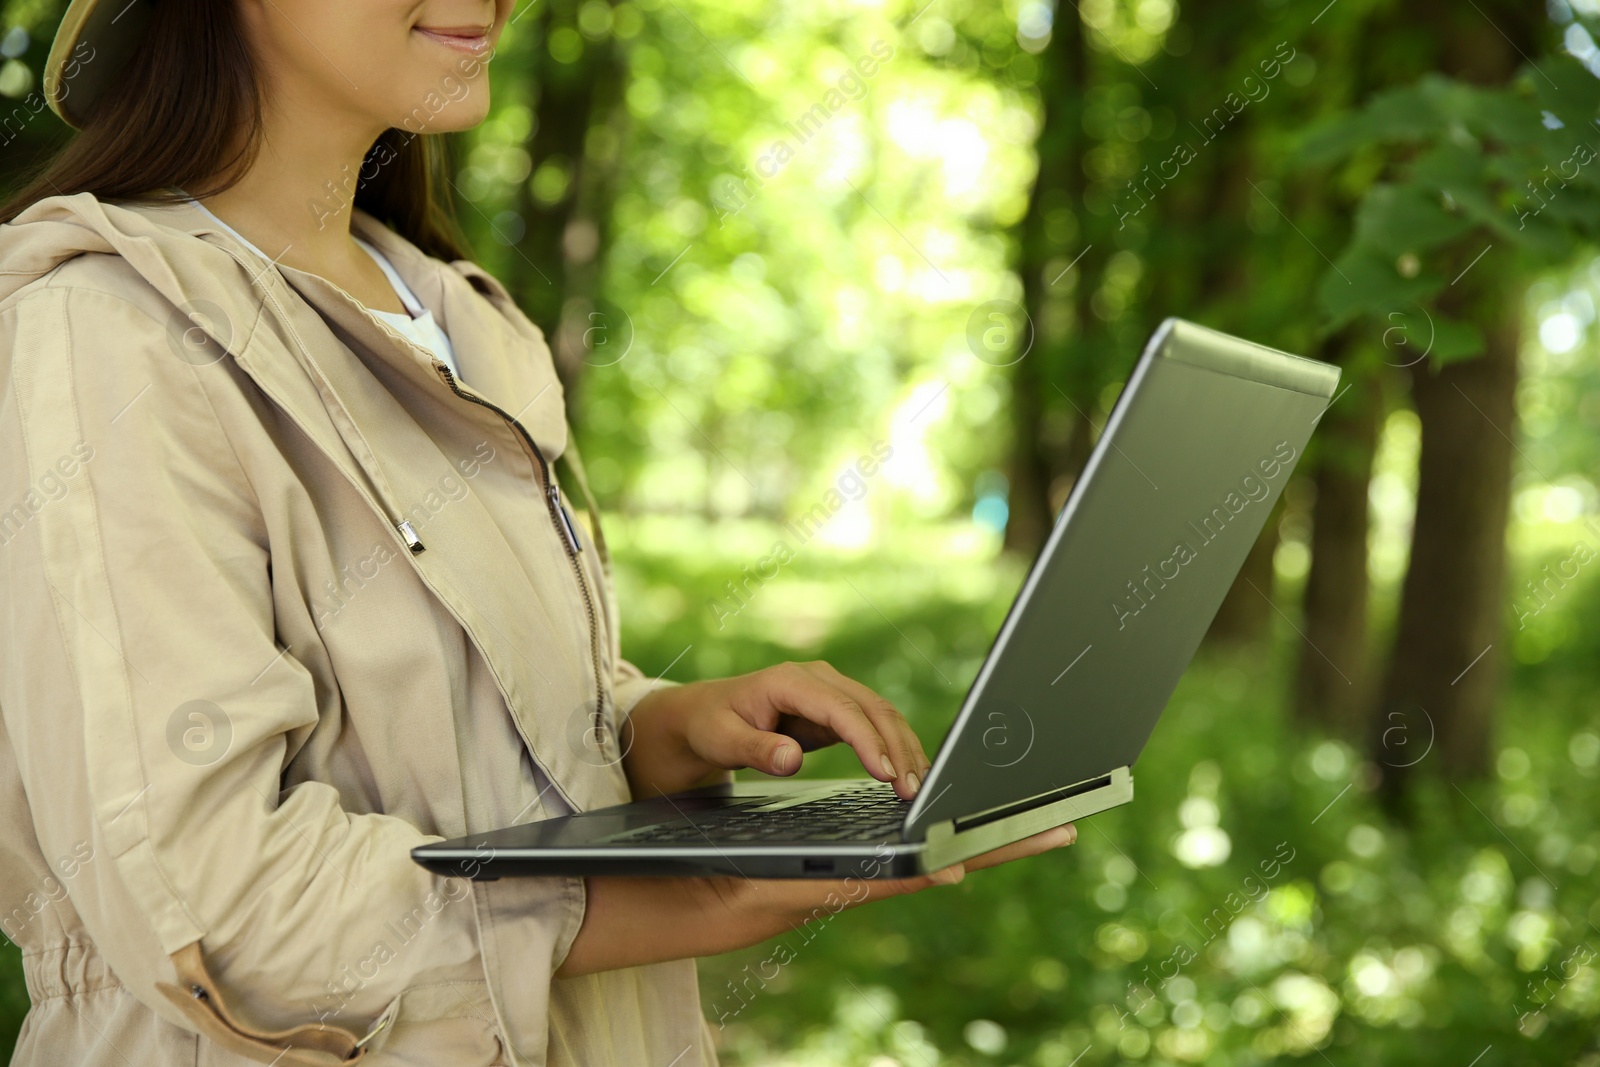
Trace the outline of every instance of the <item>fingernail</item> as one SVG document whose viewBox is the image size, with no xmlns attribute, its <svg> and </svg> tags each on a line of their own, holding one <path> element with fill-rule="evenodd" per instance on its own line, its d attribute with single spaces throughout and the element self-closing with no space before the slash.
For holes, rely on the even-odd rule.
<svg viewBox="0 0 1600 1067">
<path fill-rule="evenodd" d="M 907 784 L 913 797 L 920 789 L 920 781 L 917 775 L 913 772 L 907 772 Z"/>
<path fill-rule="evenodd" d="M 960 883 L 964 877 L 964 867 L 960 864 L 956 864 L 932 873 L 930 877 L 936 884 L 951 885 Z"/>
<path fill-rule="evenodd" d="M 898 775 L 889 756 L 886 754 L 881 755 L 881 766 L 886 776 L 892 780 L 898 778 Z"/>
<path fill-rule="evenodd" d="M 781 774 L 787 774 L 793 767 L 797 750 L 795 745 L 782 745 L 776 751 L 773 762 L 775 770 Z"/>
</svg>

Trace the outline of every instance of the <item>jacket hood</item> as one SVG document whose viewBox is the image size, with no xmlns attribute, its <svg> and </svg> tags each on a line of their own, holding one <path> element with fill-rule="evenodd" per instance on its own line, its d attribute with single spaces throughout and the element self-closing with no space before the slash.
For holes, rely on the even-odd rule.
<svg viewBox="0 0 1600 1067">
<path fill-rule="evenodd" d="M 207 220 L 205 213 L 189 204 L 143 204 L 128 206 L 104 202 L 87 192 L 73 195 L 49 197 L 32 204 L 9 224 L 0 227 L 0 301 L 6 300 L 76 256 L 95 253 L 120 255 L 143 278 L 178 308 L 205 300 L 225 304 L 236 298 L 227 294 L 238 290 L 227 282 L 239 262 L 222 248 L 199 238 L 203 232 L 231 239 Z"/>
<path fill-rule="evenodd" d="M 87 192 L 41 199 L 0 228 L 0 305 L 79 255 L 115 255 L 168 305 L 169 343 L 190 348 L 200 340 L 192 331 L 199 330 L 259 378 L 279 378 L 294 363 L 313 379 L 338 376 L 336 369 L 321 364 L 316 354 L 338 340 L 313 306 L 343 312 L 346 329 L 355 300 L 329 281 L 274 260 L 275 269 L 193 202 L 105 202 Z M 378 249 L 436 315 L 458 351 L 546 344 L 540 329 L 526 318 L 502 283 L 473 262 L 461 259 L 447 265 L 432 258 L 359 207 L 352 214 L 351 231 Z M 556 380 L 530 398 L 517 375 L 489 360 L 475 368 L 473 386 L 511 402 L 552 460 L 562 454 L 567 444 L 564 390 Z M 413 358 L 399 360 L 410 375 L 432 379 L 436 373 Z M 364 325 L 370 341 L 383 333 L 375 322 Z"/>
<path fill-rule="evenodd" d="M 267 287 L 261 258 L 193 202 L 106 202 L 87 192 L 41 199 L 0 229 L 0 304 L 73 258 L 90 254 L 115 254 L 180 313 L 178 329 L 202 328 L 225 349 L 237 351 L 239 341 L 267 309 L 259 298 L 242 300 L 240 295 Z M 352 231 L 379 249 L 428 303 L 447 303 L 449 295 L 438 276 L 440 265 L 359 207 L 352 215 Z M 452 269 L 504 313 L 516 305 L 502 284 L 475 264 L 464 260 L 451 264 Z M 314 277 L 279 263 L 278 273 L 299 284 Z"/>
</svg>

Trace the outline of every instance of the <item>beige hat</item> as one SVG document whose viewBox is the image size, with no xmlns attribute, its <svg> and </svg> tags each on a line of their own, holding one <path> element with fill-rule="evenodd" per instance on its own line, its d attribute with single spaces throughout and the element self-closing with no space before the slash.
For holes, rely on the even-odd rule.
<svg viewBox="0 0 1600 1067">
<path fill-rule="evenodd" d="M 52 110 L 70 126 L 82 128 L 82 116 L 132 57 L 144 35 L 155 0 L 72 0 L 60 23 L 47 61 L 43 80 L 46 99 Z"/>
</svg>

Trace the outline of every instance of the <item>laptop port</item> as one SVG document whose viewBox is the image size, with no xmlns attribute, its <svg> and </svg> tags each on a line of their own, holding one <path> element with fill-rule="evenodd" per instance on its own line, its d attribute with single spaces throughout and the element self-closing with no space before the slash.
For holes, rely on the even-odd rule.
<svg viewBox="0 0 1600 1067">
<path fill-rule="evenodd" d="M 803 873 L 834 873 L 834 861 L 830 859 L 803 859 L 802 864 Z"/>
</svg>

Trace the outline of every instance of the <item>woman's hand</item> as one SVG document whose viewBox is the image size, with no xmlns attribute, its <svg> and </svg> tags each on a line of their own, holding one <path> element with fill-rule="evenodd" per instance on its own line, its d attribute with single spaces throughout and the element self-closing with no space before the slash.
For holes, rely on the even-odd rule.
<svg viewBox="0 0 1600 1067">
<path fill-rule="evenodd" d="M 728 771 L 747 767 L 778 776 L 791 776 L 801 768 L 802 753 L 842 741 L 853 747 L 867 773 L 880 781 L 892 781 L 897 795 L 906 800 L 916 795 L 930 764 L 914 731 L 892 704 L 866 686 L 842 674 L 824 661 L 784 664 L 737 677 L 689 683 L 653 690 L 635 706 L 621 733 L 623 766 L 635 800 L 728 780 Z"/>
<path fill-rule="evenodd" d="M 582 925 L 555 977 L 561 978 L 676 959 L 711 955 L 747 947 L 807 923 L 874 900 L 960 882 L 967 871 L 985 868 L 1075 842 L 1076 828 L 1067 823 L 922 877 L 888 880 L 848 878 L 842 880 L 643 877 L 587 877 L 587 901 Z"/>
</svg>

